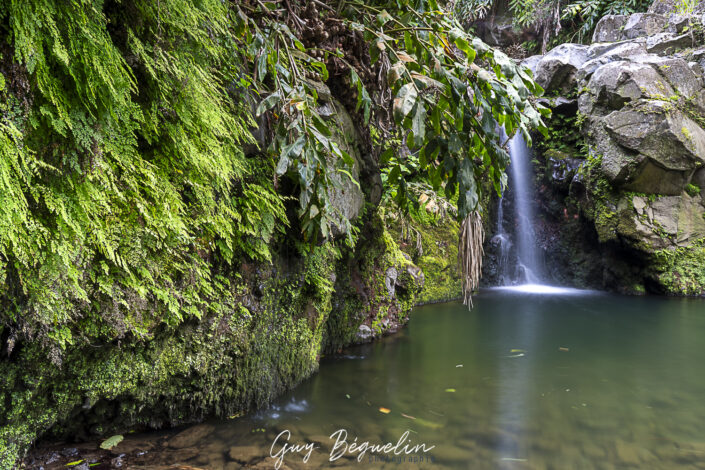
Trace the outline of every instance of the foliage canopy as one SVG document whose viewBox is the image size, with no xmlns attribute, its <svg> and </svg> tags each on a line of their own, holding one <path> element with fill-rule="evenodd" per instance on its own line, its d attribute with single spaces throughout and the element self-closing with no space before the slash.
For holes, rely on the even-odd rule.
<svg viewBox="0 0 705 470">
<path fill-rule="evenodd" d="M 273 238 L 291 224 L 311 243 L 342 233 L 354 239 L 355 225 L 337 212 L 329 197 L 346 177 L 359 185 L 351 168 L 358 163 L 332 137 L 331 123 L 322 116 L 319 83 L 326 83 L 354 114 L 374 172 L 381 173 L 386 190 L 404 210 L 418 203 L 418 185 L 457 200 L 459 220 L 477 209 L 483 183 L 500 191 L 508 158 L 497 133 L 497 122 L 510 134 L 542 126 L 541 113 L 530 97 L 542 92 L 525 69 L 466 33 L 448 10 L 434 0 L 303 2 L 222 2 L 218 0 L 72 0 L 13 0 L 0 5 L 0 29 L 5 45 L 0 62 L 0 272 L 3 333 L 11 338 L 42 338 L 58 352 L 75 341 L 112 340 L 128 334 L 148 338 L 157 326 L 175 324 L 223 305 L 209 300 L 226 297 L 233 267 L 243 260 L 270 261 Z M 243 148 L 254 143 L 251 131 L 258 124 L 269 130 L 269 148 L 246 156 Z M 297 200 L 297 219 L 286 213 L 289 199 Z"/>
</svg>

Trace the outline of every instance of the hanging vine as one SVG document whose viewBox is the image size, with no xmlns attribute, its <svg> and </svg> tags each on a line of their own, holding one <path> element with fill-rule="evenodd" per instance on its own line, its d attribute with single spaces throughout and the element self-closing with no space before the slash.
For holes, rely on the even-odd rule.
<svg viewBox="0 0 705 470">
<path fill-rule="evenodd" d="M 479 210 L 475 210 L 466 216 L 461 225 L 458 257 L 458 261 L 461 267 L 462 279 L 463 303 L 472 309 L 472 293 L 479 285 L 481 275 L 483 255 L 484 231 L 482 224 L 481 214 Z"/>
</svg>

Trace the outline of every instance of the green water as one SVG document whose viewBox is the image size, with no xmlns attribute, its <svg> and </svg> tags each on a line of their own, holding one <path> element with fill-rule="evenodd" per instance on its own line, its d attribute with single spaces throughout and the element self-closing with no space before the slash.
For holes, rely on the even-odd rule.
<svg viewBox="0 0 705 470">
<path fill-rule="evenodd" d="M 290 468 L 357 468 L 590 469 L 635 468 L 658 469 L 705 468 L 705 301 L 689 299 L 637 298 L 600 294 L 538 295 L 486 290 L 477 297 L 472 311 L 457 303 L 417 307 L 407 328 L 381 341 L 348 350 L 344 356 L 323 359 L 319 373 L 257 415 L 216 423 L 216 428 L 199 446 L 199 455 L 183 461 L 201 468 L 240 468 L 233 458 L 273 467 L 272 443 L 282 430 L 291 431 L 290 444 L 316 443 L 308 463 L 302 463 L 303 454 L 287 454 L 282 462 Z M 436 446 L 428 452 L 402 453 L 403 461 L 381 461 L 368 451 L 358 463 L 358 452 L 330 462 L 334 441 L 327 436 L 339 429 L 347 430 L 348 442 L 395 443 L 409 430 L 409 445 Z"/>
</svg>

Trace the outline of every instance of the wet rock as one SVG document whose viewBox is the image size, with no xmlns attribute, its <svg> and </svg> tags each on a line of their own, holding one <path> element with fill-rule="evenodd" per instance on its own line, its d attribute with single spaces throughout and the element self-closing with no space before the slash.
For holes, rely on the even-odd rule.
<svg viewBox="0 0 705 470">
<path fill-rule="evenodd" d="M 45 464 L 51 464 L 60 460 L 61 456 L 59 453 L 55 452 L 51 452 L 51 453 L 46 460 Z"/>
<path fill-rule="evenodd" d="M 124 461 L 123 460 L 124 454 L 120 454 L 119 456 L 112 459 L 111 459 L 110 463 L 113 468 L 120 468 L 124 465 Z"/>
<path fill-rule="evenodd" d="M 197 445 L 214 431 L 214 426 L 206 424 L 200 424 L 189 428 L 170 438 L 167 445 L 171 448 L 178 449 L 190 447 Z"/>
<path fill-rule="evenodd" d="M 78 455 L 79 453 L 78 449 L 74 447 L 68 447 L 70 448 L 65 448 L 61 450 L 61 454 L 66 457 L 74 457 Z"/>
<path fill-rule="evenodd" d="M 185 463 L 195 458 L 200 455 L 199 449 L 192 447 L 186 448 L 180 448 L 169 452 L 165 455 L 165 459 L 167 463 L 173 464 L 178 463 Z"/>
<path fill-rule="evenodd" d="M 145 440 L 129 439 L 125 439 L 117 445 L 110 450 L 114 454 L 130 454 L 141 451 L 149 451 L 154 447 L 154 443 L 150 441 Z"/>
<path fill-rule="evenodd" d="M 372 340 L 374 336 L 372 329 L 368 326 L 363 324 L 364 325 L 360 325 L 356 334 L 356 339 L 360 342 L 367 342 Z"/>
<path fill-rule="evenodd" d="M 547 169 L 550 174 L 547 175 L 554 184 L 567 190 L 583 160 L 571 157 L 567 154 L 556 150 L 550 150 L 545 153 L 547 161 Z"/>
</svg>

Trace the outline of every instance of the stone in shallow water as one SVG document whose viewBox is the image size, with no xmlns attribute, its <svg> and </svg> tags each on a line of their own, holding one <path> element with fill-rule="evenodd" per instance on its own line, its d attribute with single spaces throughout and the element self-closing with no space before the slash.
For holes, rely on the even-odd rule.
<svg viewBox="0 0 705 470">
<path fill-rule="evenodd" d="M 606 457 L 606 450 L 603 448 L 591 442 L 586 442 L 588 443 L 584 444 L 582 449 L 585 456 L 591 459 L 600 459 Z"/>
<path fill-rule="evenodd" d="M 177 449 L 195 446 L 214 431 L 214 426 L 206 424 L 193 426 L 183 431 L 168 440 L 168 447 Z"/>
<path fill-rule="evenodd" d="M 616 456 L 622 464 L 627 465 L 635 466 L 643 468 L 648 468 L 648 464 L 642 465 L 645 463 L 654 460 L 654 455 L 649 451 L 632 443 L 627 442 L 621 439 L 616 439 L 615 446 Z"/>
<path fill-rule="evenodd" d="M 264 458 L 267 454 L 263 449 L 257 446 L 234 446 L 230 448 L 228 455 L 232 460 L 245 464 L 249 464 Z"/>
</svg>

